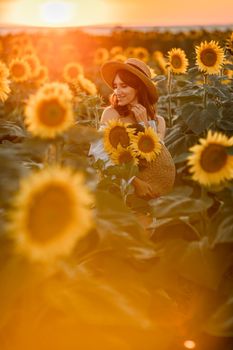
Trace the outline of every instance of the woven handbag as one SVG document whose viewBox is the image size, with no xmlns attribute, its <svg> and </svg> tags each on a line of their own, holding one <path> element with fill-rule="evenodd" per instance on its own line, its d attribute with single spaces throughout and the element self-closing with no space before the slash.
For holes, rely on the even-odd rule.
<svg viewBox="0 0 233 350">
<path fill-rule="evenodd" d="M 172 189 L 175 181 L 176 171 L 175 165 L 171 155 L 167 148 L 164 144 L 161 144 L 161 151 L 154 161 L 148 162 L 145 160 L 139 163 L 139 173 L 137 177 L 150 184 L 152 188 L 154 194 L 154 198 L 164 195 L 170 192 Z"/>
</svg>

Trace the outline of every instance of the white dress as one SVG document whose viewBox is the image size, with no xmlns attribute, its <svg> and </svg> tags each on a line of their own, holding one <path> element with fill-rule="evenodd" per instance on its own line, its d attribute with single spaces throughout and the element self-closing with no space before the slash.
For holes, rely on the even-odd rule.
<svg viewBox="0 0 233 350">
<path fill-rule="evenodd" d="M 105 165 L 107 166 L 114 165 L 113 163 L 106 152 L 104 148 L 103 140 L 102 138 L 92 143 L 91 144 L 88 155 L 90 156 L 92 155 L 96 162 L 99 158 L 100 159 L 106 162 Z M 155 131 L 157 134 L 157 128 L 156 121 L 154 120 L 149 120 L 148 122 L 149 124 Z M 103 131 L 107 125 L 102 125 L 99 129 L 99 131 Z M 144 125 L 144 123 L 142 122 L 138 123 Z M 165 143 L 161 140 L 160 141 L 161 143 Z"/>
</svg>

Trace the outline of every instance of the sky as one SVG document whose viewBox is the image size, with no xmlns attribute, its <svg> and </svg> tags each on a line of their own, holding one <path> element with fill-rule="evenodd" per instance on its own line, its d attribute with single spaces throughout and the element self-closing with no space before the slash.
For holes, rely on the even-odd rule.
<svg viewBox="0 0 233 350">
<path fill-rule="evenodd" d="M 98 25 L 102 24 L 135 25 L 171 26 L 180 25 L 233 25 L 233 1 L 231 0 L 163 0 L 63 0 L 0 0 L 0 24 L 18 24 L 48 26 L 69 26 Z"/>
</svg>

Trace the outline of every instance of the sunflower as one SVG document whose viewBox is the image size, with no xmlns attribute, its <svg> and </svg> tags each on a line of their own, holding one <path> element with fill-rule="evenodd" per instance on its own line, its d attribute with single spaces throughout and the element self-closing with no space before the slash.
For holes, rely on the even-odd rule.
<svg viewBox="0 0 233 350">
<path fill-rule="evenodd" d="M 40 69 L 38 74 L 35 78 L 36 82 L 40 85 L 41 84 L 43 84 L 49 80 L 48 71 L 48 70 L 47 66 L 40 66 Z"/>
<path fill-rule="evenodd" d="M 149 162 L 152 161 L 160 154 L 161 150 L 161 144 L 158 137 L 153 128 L 149 127 L 147 128 L 146 128 L 144 132 L 140 132 L 136 135 L 133 136 L 133 141 L 131 146 L 136 152 L 137 156 L 139 156 L 144 159 L 145 159 Z"/>
<path fill-rule="evenodd" d="M 23 47 L 23 55 L 35 55 L 36 53 L 36 51 L 33 45 L 32 44 L 28 44 L 30 45 L 25 45 L 27 46 Z"/>
<path fill-rule="evenodd" d="M 53 259 L 61 255 L 68 255 L 74 247 L 77 241 L 85 235 L 92 225 L 91 211 L 92 198 L 85 186 L 82 174 L 75 174 L 68 168 L 53 167 L 46 168 L 30 175 L 22 181 L 14 202 L 14 207 L 9 216 L 10 221 L 9 226 L 10 233 L 15 242 L 17 251 L 27 256 L 33 260 L 46 260 Z"/>
<path fill-rule="evenodd" d="M 22 58 L 28 63 L 31 69 L 31 76 L 29 77 L 33 78 L 35 77 L 39 74 L 40 66 L 41 66 L 39 58 L 34 54 L 26 55 L 25 54 Z"/>
<path fill-rule="evenodd" d="M 92 96 L 97 94 L 97 89 L 95 84 L 90 80 L 86 78 L 82 75 L 80 74 L 78 77 L 78 86 L 81 90 L 85 92 L 89 95 L 93 95 Z"/>
<path fill-rule="evenodd" d="M 115 46 L 111 48 L 110 51 L 110 55 L 113 57 L 117 55 L 121 55 L 123 52 L 123 48 L 120 46 Z"/>
<path fill-rule="evenodd" d="M 164 57 L 163 53 L 161 51 L 155 50 L 157 51 L 154 51 L 152 56 L 153 58 L 153 59 L 158 67 L 160 72 L 164 74 L 168 73 L 167 72 L 167 62 L 165 58 Z"/>
<path fill-rule="evenodd" d="M 141 60 L 146 63 L 148 62 L 149 58 L 149 53 L 147 49 L 143 47 L 137 47 L 135 50 L 134 54 L 136 58 L 140 59 Z"/>
<path fill-rule="evenodd" d="M 53 138 L 62 133 L 72 126 L 74 122 L 74 115 L 72 106 L 71 102 L 62 96 L 56 93 L 51 93 L 47 95 L 43 94 L 39 90 L 37 94 L 30 97 L 27 104 L 25 108 L 25 123 L 32 134 L 44 138 Z"/>
<path fill-rule="evenodd" d="M 213 185 L 218 185 L 220 182 L 231 179 L 233 178 L 233 156 L 227 153 L 227 148 L 233 146 L 233 137 L 229 138 L 225 135 L 218 132 L 213 132 L 210 130 L 207 135 L 206 140 L 202 138 L 199 140 L 200 144 L 194 145 L 189 150 L 193 153 L 188 156 L 188 165 L 190 166 L 189 170 L 192 175 L 193 180 L 198 181 L 200 184 L 208 186 Z"/>
<path fill-rule="evenodd" d="M 228 78 L 229 79 L 225 79 L 220 82 L 225 85 L 227 84 L 230 84 L 233 77 L 233 70 L 228 69 L 224 66 L 228 64 L 232 64 L 233 63 L 229 60 L 226 60 L 225 58 L 224 62 L 223 71 L 222 70 L 223 75 L 227 76 Z"/>
<path fill-rule="evenodd" d="M 200 44 L 200 46 L 196 46 L 195 50 L 196 52 L 196 65 L 198 66 L 199 70 L 205 73 L 210 74 L 219 74 L 221 68 L 224 62 L 224 52 L 222 48 L 218 45 L 218 42 L 216 42 L 212 40 L 213 41 L 207 42 L 205 41 Z"/>
<path fill-rule="evenodd" d="M 116 164 L 124 164 L 132 162 L 133 165 L 138 165 L 139 160 L 136 157 L 136 152 L 132 149 L 130 147 L 124 148 L 119 144 L 118 143 L 117 149 L 112 152 L 111 157 L 112 161 Z"/>
<path fill-rule="evenodd" d="M 0 82 L 3 78 L 4 81 L 4 79 L 8 79 L 10 74 L 9 70 L 6 65 L 5 63 L 0 60 Z"/>
<path fill-rule="evenodd" d="M 24 59 L 18 58 L 16 58 L 12 60 L 9 65 L 10 74 L 13 81 L 18 82 L 23 82 L 27 81 L 30 78 L 31 74 L 31 69 L 28 63 Z"/>
<path fill-rule="evenodd" d="M 9 56 L 8 58 L 10 61 L 15 58 L 19 58 L 21 56 L 22 52 L 22 48 L 19 44 L 15 44 L 13 45 L 8 48 L 9 52 L 8 56 Z"/>
<path fill-rule="evenodd" d="M 157 75 L 154 69 L 150 67 L 148 67 L 150 71 L 151 79 L 155 78 Z"/>
<path fill-rule="evenodd" d="M 227 41 L 226 46 L 227 51 L 232 55 L 233 55 L 233 32 L 232 32 L 230 37 Z"/>
<path fill-rule="evenodd" d="M 130 145 L 131 139 L 133 135 L 134 129 L 129 127 L 130 124 L 121 122 L 119 121 L 113 121 L 109 121 L 109 122 L 107 126 L 104 130 L 104 146 L 107 153 L 111 153 L 115 150 L 116 150 L 118 145 L 120 145 L 125 148 L 126 148 Z"/>
<path fill-rule="evenodd" d="M 66 82 L 71 83 L 77 80 L 79 75 L 82 74 L 83 74 L 83 69 L 82 65 L 76 62 L 70 62 L 64 66 L 63 73 L 63 77 Z"/>
<path fill-rule="evenodd" d="M 133 47 L 130 46 L 125 49 L 123 54 L 127 57 L 136 57 L 135 50 L 137 48 Z"/>
<path fill-rule="evenodd" d="M 174 48 L 168 52 L 168 64 L 171 71 L 176 74 L 185 74 L 187 70 L 188 64 L 188 60 L 185 53 L 182 49 L 178 48 Z"/>
<path fill-rule="evenodd" d="M 94 54 L 94 64 L 99 65 L 100 65 L 109 59 L 109 53 L 107 49 L 105 48 L 100 48 L 96 50 Z"/>
<path fill-rule="evenodd" d="M 9 74 L 9 70 L 5 64 L 6 63 L 4 63 L 0 61 L 0 100 L 1 102 L 5 102 L 6 101 L 11 90 L 9 84 L 10 86 L 10 82 L 8 78 L 10 73 Z"/>
<path fill-rule="evenodd" d="M 9 84 L 9 80 L 5 79 L 1 80 L 0 81 L 0 100 L 1 102 L 5 102 L 7 100 L 8 96 L 11 91 Z"/>
<path fill-rule="evenodd" d="M 50 82 L 52 83 L 45 83 L 38 91 L 38 95 L 40 92 L 40 94 L 45 96 L 52 95 L 58 95 L 68 101 L 72 101 L 73 97 L 72 91 L 66 83 L 54 82 Z"/>
<path fill-rule="evenodd" d="M 126 61 L 127 57 L 125 55 L 121 54 L 117 54 L 111 58 L 113 59 L 111 60 L 122 62 Z"/>
</svg>

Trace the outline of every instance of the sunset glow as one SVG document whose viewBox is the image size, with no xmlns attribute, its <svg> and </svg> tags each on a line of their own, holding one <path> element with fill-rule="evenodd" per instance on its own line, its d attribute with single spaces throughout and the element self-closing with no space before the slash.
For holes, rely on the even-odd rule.
<svg viewBox="0 0 233 350">
<path fill-rule="evenodd" d="M 186 0 L 177 0 L 174 4 L 174 0 L 167 0 L 163 2 L 158 2 L 154 0 L 67 0 L 0 0 L 0 24 L 11 24 L 43 26 L 75 26 L 108 24 L 109 25 L 150 25 L 154 26 L 183 25 L 233 25 L 232 15 L 233 9 L 233 4 L 232 0 L 212 0 L 211 7 L 208 0 L 196 0 L 194 4 L 190 7 L 190 3 Z"/>
<path fill-rule="evenodd" d="M 42 3 L 40 9 L 40 14 L 41 20 L 47 24 L 56 24 L 58 25 L 67 23 L 72 20 L 73 15 L 72 12 L 73 8 L 72 3 L 58 2 L 45 2 L 47 3 Z"/>
<path fill-rule="evenodd" d="M 34 26 L 49 26 L 53 27 L 62 26 L 79 26 L 107 23 L 111 17 L 111 9 L 106 4 L 105 0 L 82 0 L 58 1 L 34 0 L 33 2 L 30 0 L 11 0 L 10 2 L 4 1 L 0 1 L 0 24 L 10 24 Z"/>
</svg>

